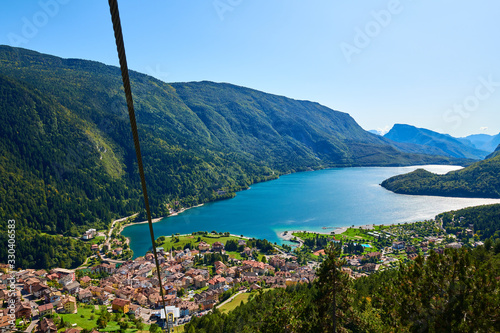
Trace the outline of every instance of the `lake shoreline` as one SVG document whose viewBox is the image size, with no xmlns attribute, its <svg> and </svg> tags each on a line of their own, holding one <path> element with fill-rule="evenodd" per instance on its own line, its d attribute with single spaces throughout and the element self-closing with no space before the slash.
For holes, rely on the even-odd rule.
<svg viewBox="0 0 500 333">
<path fill-rule="evenodd" d="M 180 209 L 180 210 L 169 215 L 165 217 L 160 217 L 152 219 L 152 223 L 156 223 L 166 218 L 176 216 L 192 208 L 195 208 L 203 206 L 204 205 L 203 203 L 198 205 Z M 130 226 L 150 223 L 147 221 L 141 221 L 139 222 L 134 222 L 124 225 L 118 233 L 119 234 L 126 228 Z"/>
<path fill-rule="evenodd" d="M 285 239 L 283 234 L 285 230 L 307 231 L 312 233 L 331 234 L 339 234 L 352 227 L 371 229 L 375 226 L 421 221 L 434 218 L 438 213 L 489 203 L 482 199 L 446 198 L 398 195 L 386 190 L 379 185 L 381 181 L 395 175 L 412 171 L 413 167 L 371 167 L 355 168 L 336 168 L 314 172 L 300 172 L 289 175 L 283 175 L 273 181 L 262 182 L 251 186 L 252 191 L 240 190 L 232 200 L 221 200 L 192 212 L 188 212 L 186 216 L 176 216 L 188 209 L 183 210 L 169 216 L 172 220 L 166 218 L 155 220 L 165 222 L 155 226 L 155 237 L 176 234 L 188 234 L 203 230 L 215 230 L 219 232 L 229 232 L 234 235 L 244 235 L 250 238 L 265 239 L 273 243 L 281 244 Z M 148 247 L 149 232 L 144 226 L 125 230 L 122 235 L 131 239 L 130 248 L 137 254 L 143 254 Z M 429 172 L 444 173 L 457 167 L 429 165 Z M 491 200 L 496 204 L 500 200 Z"/>
<path fill-rule="evenodd" d="M 368 230 L 374 229 L 375 226 L 389 226 L 395 224 L 364 224 L 366 225 L 343 227 L 335 227 L 333 231 L 327 232 L 315 231 L 302 229 L 300 230 L 292 230 L 284 232 L 281 232 L 277 234 L 279 238 L 285 241 L 291 241 L 292 238 L 294 238 L 293 233 L 302 233 L 304 232 L 313 234 L 328 235 L 337 235 L 341 234 L 345 232 L 350 228 L 358 228 Z M 411 223 L 416 223 L 414 222 L 408 222 Z"/>
</svg>

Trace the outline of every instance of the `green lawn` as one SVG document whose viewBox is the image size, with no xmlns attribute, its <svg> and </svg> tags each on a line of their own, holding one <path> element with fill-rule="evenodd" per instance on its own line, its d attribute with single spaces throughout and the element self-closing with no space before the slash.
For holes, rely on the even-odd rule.
<svg viewBox="0 0 500 333">
<path fill-rule="evenodd" d="M 293 232 L 292 235 L 302 239 L 303 240 L 308 239 L 312 239 L 316 238 L 316 236 L 327 238 L 331 238 L 335 236 L 333 235 L 321 234 L 310 232 Z"/>
<path fill-rule="evenodd" d="M 233 310 L 243 302 L 246 303 L 251 295 L 251 294 L 246 292 L 238 295 L 230 302 L 229 302 L 218 308 L 221 312 L 229 312 Z"/>
<path fill-rule="evenodd" d="M 212 235 L 210 234 L 206 236 L 202 235 L 198 235 L 174 236 L 174 239 L 170 236 L 165 235 L 165 241 L 160 243 L 159 247 L 163 247 L 166 251 L 173 247 L 176 249 L 179 248 L 184 248 L 185 245 L 191 243 L 196 247 L 199 243 L 197 238 L 200 237 L 200 241 L 204 241 L 209 244 L 212 244 L 218 241 L 224 244 L 231 239 L 239 240 L 244 238 L 232 236 L 224 237 L 226 236 Z M 178 238 L 178 241 L 175 239 Z"/>
<path fill-rule="evenodd" d="M 358 228 L 348 228 L 344 233 L 340 234 L 345 239 L 354 240 L 358 240 L 362 239 L 374 241 L 376 239 L 375 238 L 371 236 L 366 234 L 366 231 Z"/>
<path fill-rule="evenodd" d="M 198 289 L 194 291 L 195 294 L 199 294 L 204 291 L 207 290 L 208 290 L 208 288 L 210 287 L 206 286 L 205 287 Z"/>
<path fill-rule="evenodd" d="M 239 252 L 235 251 L 226 251 L 226 255 L 227 253 L 231 259 L 232 258 L 239 260 L 243 260 L 243 258 Z"/>
<path fill-rule="evenodd" d="M 97 320 L 99 316 L 98 314 L 98 310 L 94 310 L 96 313 L 92 313 L 93 309 L 80 306 L 77 314 L 58 314 L 66 322 L 73 324 L 77 324 L 77 327 L 82 328 L 92 329 L 97 327 Z M 99 329 L 100 332 L 110 332 L 119 330 L 118 322 L 114 321 L 110 321 L 105 329 Z M 129 328 L 125 331 L 128 333 L 136 333 L 143 332 L 133 328 Z M 149 331 L 149 325 L 144 325 L 143 331 Z M 89 317 L 94 314 L 94 318 L 92 321 Z"/>
</svg>

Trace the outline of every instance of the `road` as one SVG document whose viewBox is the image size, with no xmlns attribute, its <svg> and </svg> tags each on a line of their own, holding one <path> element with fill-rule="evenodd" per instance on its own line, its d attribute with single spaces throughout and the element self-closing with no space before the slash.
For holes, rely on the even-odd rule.
<svg viewBox="0 0 500 333">
<path fill-rule="evenodd" d="M 113 221 L 107 235 L 106 240 L 104 243 L 104 245 L 109 245 L 109 241 L 111 237 L 113 231 L 116 223 L 119 222 L 121 222 L 126 220 L 129 218 L 134 217 L 139 213 L 137 213 L 130 216 L 118 219 Z"/>
<path fill-rule="evenodd" d="M 34 320 L 33 320 L 24 332 L 26 332 L 31 333 L 34 329 L 38 323 L 38 321 L 40 320 L 36 319 Z"/>
</svg>

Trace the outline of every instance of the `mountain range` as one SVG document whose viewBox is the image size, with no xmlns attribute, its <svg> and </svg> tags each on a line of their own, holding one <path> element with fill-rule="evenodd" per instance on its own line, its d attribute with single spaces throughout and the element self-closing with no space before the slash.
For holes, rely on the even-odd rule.
<svg viewBox="0 0 500 333">
<path fill-rule="evenodd" d="M 439 133 L 426 129 L 404 124 L 395 124 L 389 132 L 384 135 L 384 137 L 399 143 L 414 145 L 420 148 L 420 151 L 430 154 L 459 158 L 480 159 L 484 158 L 495 149 L 496 145 L 490 150 L 485 150 L 477 148 L 477 146 L 484 148 L 489 146 L 485 143 L 481 145 L 479 138 L 486 139 L 482 136 L 475 135 L 465 138 L 455 138 L 449 135 Z"/>
<path fill-rule="evenodd" d="M 56 254 L 40 257 L 38 251 L 51 235 L 78 236 L 89 227 L 105 229 L 113 217 L 124 216 L 142 210 L 141 192 L 129 122 L 119 68 L 92 61 L 61 58 L 24 49 L 0 46 L 0 115 L 3 127 L 1 132 L 0 193 L 2 226 L 9 219 L 15 218 L 23 245 L 18 250 L 24 257 L 23 267 L 74 266 L 69 255 L 59 263 Z M 366 132 L 346 113 L 333 110 L 314 102 L 295 100 L 225 83 L 204 82 L 167 83 L 131 70 L 131 82 L 153 216 L 165 216 L 172 209 L 230 197 L 253 183 L 273 179 L 284 173 L 341 166 L 388 166 L 426 164 L 468 164 L 470 160 L 438 155 L 422 154 L 423 150 Z M 6 254 L 5 249 L 0 251 L 1 260 Z M 59 238 L 50 238 L 50 242 L 57 242 Z"/>
<path fill-rule="evenodd" d="M 494 151 L 500 143 L 500 133 L 496 135 L 478 134 L 471 135 L 461 138 L 456 138 L 465 144 L 478 149 L 490 152 Z"/>
</svg>

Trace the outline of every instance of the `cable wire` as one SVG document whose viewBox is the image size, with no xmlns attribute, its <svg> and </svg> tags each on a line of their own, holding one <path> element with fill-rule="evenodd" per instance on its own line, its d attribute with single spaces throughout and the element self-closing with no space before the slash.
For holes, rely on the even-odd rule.
<svg viewBox="0 0 500 333">
<path fill-rule="evenodd" d="M 123 38 L 117 0 L 108 0 L 113 25 L 114 33 L 118 54 L 126 98 L 130 121 L 133 138 L 141 181 L 149 228 L 154 258 L 156 266 L 160 290 L 160 294 L 165 312 L 165 319 L 167 319 L 167 314 L 159 264 L 157 256 L 154 234 L 149 203 L 144 171 L 136 121 L 130 82 Z"/>
</svg>

